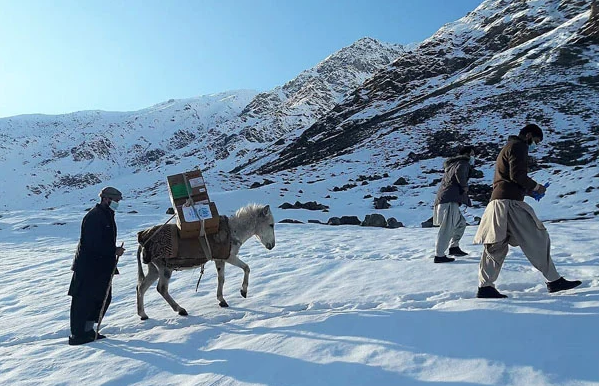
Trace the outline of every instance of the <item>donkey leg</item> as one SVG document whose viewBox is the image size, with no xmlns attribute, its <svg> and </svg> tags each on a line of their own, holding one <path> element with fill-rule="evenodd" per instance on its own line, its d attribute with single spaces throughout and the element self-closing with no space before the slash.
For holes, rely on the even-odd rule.
<svg viewBox="0 0 599 386">
<path fill-rule="evenodd" d="M 223 288 L 225 280 L 225 264 L 223 260 L 214 260 L 217 271 L 218 280 L 217 295 L 217 299 L 219 302 L 219 306 L 224 307 L 229 307 L 223 296 Z"/>
<path fill-rule="evenodd" d="M 147 315 L 144 308 L 144 297 L 145 293 L 150 286 L 158 279 L 159 275 L 157 267 L 151 262 L 148 266 L 148 273 L 143 280 L 139 281 L 136 288 L 137 298 L 137 312 L 143 321 L 144 320 L 149 319 Z"/>
<path fill-rule="evenodd" d="M 159 279 L 157 287 L 157 290 L 172 308 L 176 312 L 182 316 L 187 316 L 188 314 L 186 310 L 176 303 L 176 302 L 170 295 L 168 291 L 168 285 L 172 274 L 171 270 L 163 266 L 159 267 Z"/>
<path fill-rule="evenodd" d="M 241 295 L 245 298 L 247 297 L 247 289 L 248 289 L 250 269 L 248 265 L 237 257 L 237 254 L 229 257 L 226 261 L 228 263 L 243 269 L 244 273 L 244 279 L 243 277 L 242 287 L 240 291 Z"/>
</svg>

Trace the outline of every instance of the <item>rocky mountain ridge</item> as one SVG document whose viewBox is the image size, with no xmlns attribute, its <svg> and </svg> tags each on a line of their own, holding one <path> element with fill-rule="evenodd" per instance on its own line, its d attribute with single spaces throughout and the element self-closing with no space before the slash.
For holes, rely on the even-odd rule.
<svg viewBox="0 0 599 386">
<path fill-rule="evenodd" d="M 223 125 L 221 130 L 231 133 L 223 145 L 230 149 L 228 155 L 233 152 L 238 160 L 244 160 L 232 171 L 236 171 L 252 163 L 265 154 L 281 148 L 292 141 L 319 118 L 327 113 L 351 92 L 380 69 L 388 65 L 404 51 L 402 46 L 383 43 L 371 38 L 363 38 L 331 55 L 314 67 L 301 73 L 294 79 L 268 92 L 258 94 L 244 109 L 239 116 Z M 253 150 L 247 152 L 248 147 Z"/>
<path fill-rule="evenodd" d="M 493 160 L 502 141 L 487 141 L 489 132 L 494 139 L 505 137 L 507 130 L 514 130 L 532 120 L 559 136 L 548 136 L 553 151 L 543 156 L 543 161 L 570 164 L 596 159 L 597 146 L 592 144 L 599 123 L 593 113 L 597 98 L 597 54 L 595 45 L 597 22 L 596 2 L 591 12 L 591 1 L 552 1 L 536 2 L 488 0 L 461 20 L 445 26 L 430 38 L 408 50 L 389 66 L 368 80 L 328 114 L 302 133 L 294 142 L 255 170 L 261 173 L 274 173 L 351 153 L 364 146 L 375 148 L 383 146 L 395 150 L 397 155 L 390 163 L 395 167 L 419 160 L 452 155 L 459 142 L 485 138 L 482 154 L 484 159 Z M 393 139 L 402 134 L 406 135 L 414 146 L 405 151 L 404 142 Z"/>
<path fill-rule="evenodd" d="M 255 151 L 265 151 L 272 141 L 312 123 L 375 72 L 392 61 L 402 49 L 399 45 L 385 44 L 370 38 L 363 38 L 331 55 L 313 68 L 305 71 L 288 83 L 267 93 L 242 90 L 183 100 L 170 100 L 147 109 L 134 112 L 115 112 L 87 111 L 57 116 L 29 115 L 0 119 L 0 159 L 14 163 L 3 175 L 6 188 L 1 193 L 8 194 L 9 188 L 15 188 L 11 181 L 26 180 L 25 190 L 18 195 L 39 195 L 46 197 L 57 191 L 67 191 L 101 183 L 129 173 L 154 172 L 161 174 L 175 173 L 179 170 L 199 167 L 203 169 L 232 170 Z"/>
</svg>

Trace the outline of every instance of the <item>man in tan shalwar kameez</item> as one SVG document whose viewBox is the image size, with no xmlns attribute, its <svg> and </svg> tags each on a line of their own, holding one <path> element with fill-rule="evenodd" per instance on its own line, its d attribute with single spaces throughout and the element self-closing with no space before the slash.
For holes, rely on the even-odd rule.
<svg viewBox="0 0 599 386">
<path fill-rule="evenodd" d="M 550 240 L 548 232 L 531 207 L 524 202 L 525 195 L 544 194 L 546 189 L 528 176 L 527 163 L 528 151 L 534 149 L 543 138 L 543 132 L 537 125 L 529 124 L 524 127 L 517 136 L 510 136 L 507 143 L 502 149 L 497 157 L 491 199 L 486 208 L 474 240 L 475 244 L 485 244 L 479 267 L 479 285 L 477 298 L 507 298 L 495 289 L 494 283 L 497 279 L 508 251 L 508 245 L 519 246 L 532 265 L 540 271 L 547 280 L 547 288 L 550 293 L 571 289 L 581 284 L 580 280 L 568 281 L 559 275 L 550 256 Z"/>
<path fill-rule="evenodd" d="M 465 256 L 469 254 L 459 248 L 459 243 L 467 226 L 467 222 L 460 210 L 461 205 L 471 206 L 471 201 L 468 195 L 468 182 L 474 163 L 474 148 L 470 146 L 463 146 L 459 151 L 458 155 L 447 159 L 444 163 L 444 174 L 439 187 L 434 204 L 433 219 L 433 225 L 440 226 L 436 241 L 434 263 L 444 263 L 453 262 L 455 258 L 445 256 L 445 252 L 449 246 L 449 255 L 456 256 Z"/>
</svg>

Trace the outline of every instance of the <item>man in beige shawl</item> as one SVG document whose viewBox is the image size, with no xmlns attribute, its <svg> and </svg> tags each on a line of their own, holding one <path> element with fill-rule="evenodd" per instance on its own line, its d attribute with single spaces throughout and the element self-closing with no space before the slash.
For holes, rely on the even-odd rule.
<svg viewBox="0 0 599 386">
<path fill-rule="evenodd" d="M 541 272 L 547 281 L 547 288 L 550 293 L 571 289 L 580 285 L 581 281 L 568 281 L 559 275 L 550 256 L 550 240 L 548 232 L 531 207 L 524 202 L 525 195 L 544 194 L 546 189 L 528 176 L 527 159 L 529 150 L 533 150 L 543 138 L 543 131 L 536 124 L 527 124 L 520 132 L 518 136 L 510 136 L 507 143 L 502 149 L 497 157 L 491 199 L 486 208 L 474 240 L 475 244 L 485 244 L 479 267 L 479 285 L 477 298 L 507 298 L 495 289 L 494 283 L 497 279 L 508 251 L 508 245 L 519 246 L 532 265 Z"/>
</svg>

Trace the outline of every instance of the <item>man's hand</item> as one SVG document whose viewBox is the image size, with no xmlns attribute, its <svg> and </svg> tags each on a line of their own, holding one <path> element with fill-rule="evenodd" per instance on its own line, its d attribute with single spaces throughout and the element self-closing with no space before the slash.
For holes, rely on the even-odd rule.
<svg viewBox="0 0 599 386">
<path fill-rule="evenodd" d="M 539 201 L 545 196 L 546 188 L 549 187 L 550 183 L 544 183 L 546 184 L 542 185 L 537 184 L 537 185 L 530 195 L 537 201 Z"/>
<path fill-rule="evenodd" d="M 546 187 L 542 185 L 538 184 L 537 184 L 534 190 L 534 192 L 538 193 L 540 195 L 544 195 L 546 191 Z"/>
<path fill-rule="evenodd" d="M 116 247 L 116 253 L 115 251 L 116 256 L 122 256 L 125 251 L 125 248 L 123 248 L 124 243 L 122 243 L 120 247 Z"/>
</svg>

